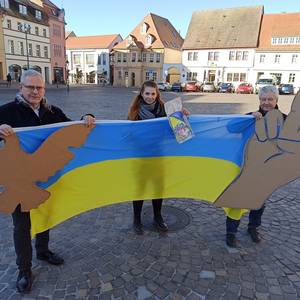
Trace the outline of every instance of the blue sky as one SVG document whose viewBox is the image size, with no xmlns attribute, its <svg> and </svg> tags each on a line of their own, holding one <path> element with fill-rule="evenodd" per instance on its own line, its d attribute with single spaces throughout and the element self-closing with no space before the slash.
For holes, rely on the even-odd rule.
<svg viewBox="0 0 300 300">
<path fill-rule="evenodd" d="M 197 1 L 193 0 L 186 1 L 182 0 L 131 0 L 127 1 L 97 0 L 87 0 L 83 1 L 73 0 L 52 0 L 56 5 L 65 9 L 66 13 L 67 31 L 73 30 L 77 36 L 88 35 L 98 35 L 119 33 L 124 38 L 129 34 L 138 23 L 142 20 L 144 16 L 151 12 L 166 18 L 170 21 L 177 30 L 179 30 L 184 39 L 193 11 L 222 8 L 260 5 L 264 5 L 265 13 L 300 12 L 300 0 L 267 0 L 263 1 L 251 0 L 228 0 L 224 1 L 216 0 Z"/>
</svg>

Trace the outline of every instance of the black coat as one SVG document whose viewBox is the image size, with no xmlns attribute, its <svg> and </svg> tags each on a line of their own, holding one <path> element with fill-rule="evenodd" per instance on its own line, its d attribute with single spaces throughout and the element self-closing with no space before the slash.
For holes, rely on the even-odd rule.
<svg viewBox="0 0 300 300">
<path fill-rule="evenodd" d="M 47 109 L 44 105 L 40 105 L 39 116 L 34 112 L 32 108 L 21 102 L 14 101 L 1 106 L 0 107 L 0 125 L 5 124 L 9 125 L 12 127 L 22 127 L 37 126 L 56 123 L 61 122 L 71 121 L 63 112 L 62 110 L 55 106 L 51 106 L 51 110 Z"/>
</svg>

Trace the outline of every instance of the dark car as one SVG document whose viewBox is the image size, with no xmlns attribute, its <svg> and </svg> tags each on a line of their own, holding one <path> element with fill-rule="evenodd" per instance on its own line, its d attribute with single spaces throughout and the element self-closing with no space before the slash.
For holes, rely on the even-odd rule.
<svg viewBox="0 0 300 300">
<path fill-rule="evenodd" d="M 218 91 L 218 92 L 223 93 L 221 92 L 227 93 L 225 92 L 229 93 L 233 93 L 235 89 L 234 88 L 233 84 L 231 83 L 223 83 L 219 86 Z"/>
<path fill-rule="evenodd" d="M 172 84 L 171 91 L 180 92 L 182 91 L 182 86 L 180 82 L 176 82 Z"/>
<path fill-rule="evenodd" d="M 292 84 L 280 84 L 278 88 L 279 94 L 294 94 L 294 88 Z"/>
</svg>

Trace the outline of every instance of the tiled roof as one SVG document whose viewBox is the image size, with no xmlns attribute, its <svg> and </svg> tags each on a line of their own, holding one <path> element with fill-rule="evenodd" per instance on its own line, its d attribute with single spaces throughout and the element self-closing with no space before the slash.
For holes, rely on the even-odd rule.
<svg viewBox="0 0 300 300">
<path fill-rule="evenodd" d="M 66 39 L 66 48 L 69 49 L 106 49 L 110 47 L 113 42 L 119 35 L 117 34 L 113 34 L 111 35 L 105 35 L 91 36 L 71 37 L 71 36 Z"/>
<path fill-rule="evenodd" d="M 288 37 L 300 37 L 300 13 L 282 13 L 278 14 L 267 14 L 263 16 L 260 38 L 259 39 L 259 50 L 291 50 L 295 49 L 300 50 L 300 44 L 287 44 L 281 43 L 283 44 L 272 45 L 272 38 L 275 37 L 281 38 Z"/>
<path fill-rule="evenodd" d="M 183 43 L 183 39 L 177 31 L 173 26 L 168 19 L 159 16 L 154 14 L 150 13 L 140 22 L 123 42 L 114 47 L 114 49 L 126 49 L 130 47 L 130 45 L 128 42 L 128 37 L 131 36 L 133 40 L 135 45 L 139 48 L 165 48 L 180 49 Z M 146 39 L 148 35 L 152 36 L 153 40 L 152 44 L 147 46 Z M 147 27 L 146 33 L 142 33 L 141 29 L 144 23 Z"/>
<path fill-rule="evenodd" d="M 193 13 L 192 17 L 182 49 L 211 49 L 234 48 L 254 48 L 258 46 L 259 33 L 263 11 L 263 6 L 255 6 L 251 7 L 242 7 L 225 9 L 221 9 L 202 11 L 197 11 Z"/>
</svg>

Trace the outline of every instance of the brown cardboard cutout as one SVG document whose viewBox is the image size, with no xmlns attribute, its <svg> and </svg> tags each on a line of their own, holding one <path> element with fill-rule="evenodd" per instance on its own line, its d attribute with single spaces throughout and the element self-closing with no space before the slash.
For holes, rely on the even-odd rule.
<svg viewBox="0 0 300 300">
<path fill-rule="evenodd" d="M 247 149 L 244 166 L 240 174 L 220 196 L 215 203 L 218 206 L 223 207 L 238 208 L 259 209 L 267 198 L 279 187 L 288 183 L 300 176 L 300 92 L 298 92 L 294 99 L 291 107 L 291 111 L 283 124 L 282 113 L 277 110 L 272 110 L 263 118 L 256 122 L 256 131 L 249 143 Z"/>
<path fill-rule="evenodd" d="M 0 184 L 4 187 L 4 191 L 0 195 L 0 211 L 6 213 L 12 213 L 18 204 L 21 203 L 21 210 L 25 212 L 37 207 L 50 197 L 50 193 L 47 191 L 38 187 L 35 182 L 42 181 L 47 181 L 49 177 L 53 175 L 75 156 L 68 148 L 81 146 L 85 141 L 90 131 L 94 127 L 88 127 L 82 124 L 76 124 L 61 128 L 48 137 L 46 141 L 40 146 L 38 150 L 31 154 L 25 153 L 20 147 L 18 138 L 16 134 L 6 137 L 1 137 L 5 139 L 5 147 L 1 150 L 0 161 L 1 170 L 0 175 Z"/>
</svg>

